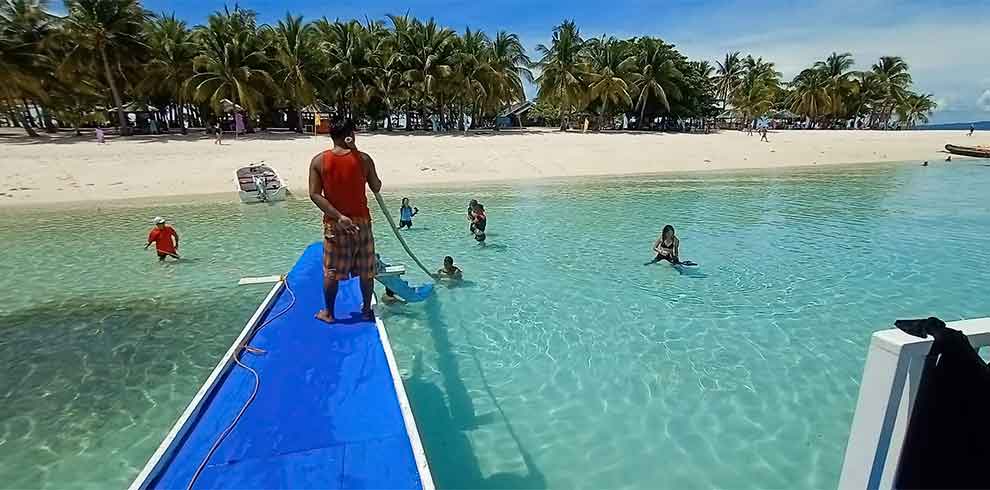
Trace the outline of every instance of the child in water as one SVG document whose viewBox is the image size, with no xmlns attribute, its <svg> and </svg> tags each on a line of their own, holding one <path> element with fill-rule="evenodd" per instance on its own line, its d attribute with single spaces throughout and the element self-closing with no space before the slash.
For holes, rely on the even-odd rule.
<svg viewBox="0 0 990 490">
<path fill-rule="evenodd" d="M 484 245 L 486 238 L 485 232 L 487 223 L 487 216 L 483 205 L 479 203 L 476 203 L 471 214 L 471 231 L 474 236 L 475 240 Z"/>
<path fill-rule="evenodd" d="M 438 270 L 437 274 L 440 279 L 449 279 L 458 280 L 462 279 L 462 270 L 458 267 L 454 265 L 454 259 L 450 256 L 445 256 L 443 262 L 443 267 Z"/>
<path fill-rule="evenodd" d="M 403 198 L 400 210 L 400 215 L 399 228 L 400 230 L 404 228 L 411 229 L 412 225 L 412 217 L 418 214 L 418 208 L 412 207 L 411 208 L 409 198 Z"/>
</svg>

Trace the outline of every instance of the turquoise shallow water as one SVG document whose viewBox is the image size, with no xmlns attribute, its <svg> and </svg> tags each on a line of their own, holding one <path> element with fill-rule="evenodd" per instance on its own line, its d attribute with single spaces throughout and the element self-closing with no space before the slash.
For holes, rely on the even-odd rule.
<svg viewBox="0 0 990 490">
<path fill-rule="evenodd" d="M 437 481 L 440 488 L 835 488 L 870 332 L 903 317 L 937 315 L 947 320 L 990 315 L 990 267 L 990 168 L 966 163 L 925 168 L 905 164 L 751 173 L 676 175 L 408 191 L 421 212 L 407 238 L 423 259 L 438 266 L 443 254 L 453 254 L 469 278 L 463 286 L 443 288 L 428 303 L 388 308 L 383 311 Z M 285 272 L 320 231 L 317 213 L 306 200 L 271 206 L 205 203 L 150 207 L 0 212 L 0 367 L 0 486 L 15 488 L 109 488 L 125 486 L 138 471 L 262 298 L 266 287 L 236 287 L 238 277 Z M 159 265 L 151 252 L 141 251 L 150 216 L 169 215 L 182 235 L 186 263 Z M 658 229 L 668 221 L 678 227 L 683 256 L 702 265 L 683 274 L 667 265 L 643 267 Z M 490 247 L 478 248 L 468 235 L 462 211 L 472 196 L 487 204 Z M 378 219 L 379 250 L 400 259 L 398 246 Z M 402 195 L 388 194 L 394 207 Z"/>
</svg>

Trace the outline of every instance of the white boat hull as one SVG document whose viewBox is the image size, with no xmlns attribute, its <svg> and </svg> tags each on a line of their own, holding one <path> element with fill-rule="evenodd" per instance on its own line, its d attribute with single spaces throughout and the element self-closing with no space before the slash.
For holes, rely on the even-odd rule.
<svg viewBox="0 0 990 490">
<path fill-rule="evenodd" d="M 267 199 L 263 199 L 257 191 L 245 191 L 239 190 L 238 192 L 241 202 L 246 203 L 273 202 L 286 200 L 288 193 L 288 188 L 282 187 L 275 190 L 269 190 L 267 194 Z"/>
</svg>

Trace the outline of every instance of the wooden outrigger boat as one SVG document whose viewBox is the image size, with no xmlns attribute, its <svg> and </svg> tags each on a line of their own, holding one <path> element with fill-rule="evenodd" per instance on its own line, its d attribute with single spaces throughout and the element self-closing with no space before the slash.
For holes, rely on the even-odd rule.
<svg viewBox="0 0 990 490">
<path fill-rule="evenodd" d="M 990 147 L 970 147 L 947 144 L 945 146 L 946 151 L 952 154 L 966 156 L 981 158 L 990 158 Z"/>
</svg>

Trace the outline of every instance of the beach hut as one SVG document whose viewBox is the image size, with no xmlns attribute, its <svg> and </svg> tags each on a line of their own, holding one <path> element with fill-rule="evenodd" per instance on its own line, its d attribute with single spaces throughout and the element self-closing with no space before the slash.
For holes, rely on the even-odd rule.
<svg viewBox="0 0 990 490">
<path fill-rule="evenodd" d="M 744 126 L 744 115 L 738 111 L 730 108 L 724 111 L 715 118 L 718 129 L 737 129 Z"/>
<path fill-rule="evenodd" d="M 771 122 L 771 127 L 776 129 L 783 128 L 789 128 L 793 127 L 795 123 L 800 121 L 803 117 L 791 111 L 784 109 L 786 110 L 778 110 L 772 111 L 767 115 Z"/>
<path fill-rule="evenodd" d="M 315 132 L 319 134 L 328 134 L 330 129 L 330 121 L 333 111 L 330 105 L 317 101 L 312 104 L 306 106 L 299 109 L 304 131 L 310 133 Z M 317 115 L 319 115 L 320 121 L 318 127 L 314 127 L 315 121 Z"/>
<path fill-rule="evenodd" d="M 117 120 L 110 116 L 119 111 L 123 111 L 127 119 L 133 126 L 133 131 L 136 133 L 148 132 L 149 133 L 155 133 L 158 126 L 157 122 L 158 108 L 144 102 L 133 101 L 118 107 L 113 107 L 107 110 L 109 120 Z"/>
<path fill-rule="evenodd" d="M 528 101 L 524 101 L 518 103 L 512 104 L 498 114 L 497 125 L 500 127 L 525 127 L 528 121 L 527 115 L 530 110 L 535 107 L 535 103 Z"/>
</svg>

